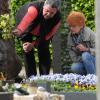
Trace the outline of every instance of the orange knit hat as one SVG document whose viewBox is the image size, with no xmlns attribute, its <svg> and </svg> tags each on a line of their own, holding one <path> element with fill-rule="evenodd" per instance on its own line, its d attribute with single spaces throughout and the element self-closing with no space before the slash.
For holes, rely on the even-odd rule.
<svg viewBox="0 0 100 100">
<path fill-rule="evenodd" d="M 72 11 L 68 16 L 66 22 L 67 20 L 67 23 L 71 26 L 77 26 L 75 25 L 81 26 L 85 26 L 85 17 L 83 13 L 75 11 Z"/>
</svg>

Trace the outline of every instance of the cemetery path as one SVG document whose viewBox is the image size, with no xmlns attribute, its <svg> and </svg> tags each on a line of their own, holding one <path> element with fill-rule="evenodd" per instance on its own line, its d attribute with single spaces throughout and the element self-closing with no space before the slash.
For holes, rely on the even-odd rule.
<svg viewBox="0 0 100 100">
<path fill-rule="evenodd" d="M 25 67 L 23 65 L 21 72 L 20 70 L 19 76 L 24 77 L 26 76 L 25 71 Z M 37 66 L 37 75 L 39 75 L 39 70 Z M 53 73 L 53 69 L 51 67 L 50 72 L 51 73 Z"/>
</svg>

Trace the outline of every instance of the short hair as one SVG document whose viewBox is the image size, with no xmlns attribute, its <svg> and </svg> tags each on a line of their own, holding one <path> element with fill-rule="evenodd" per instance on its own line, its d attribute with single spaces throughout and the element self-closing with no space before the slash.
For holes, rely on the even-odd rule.
<svg viewBox="0 0 100 100">
<path fill-rule="evenodd" d="M 44 3 L 44 5 L 49 5 L 54 8 L 58 8 L 56 9 L 60 10 L 61 4 L 61 0 L 46 0 Z"/>
<path fill-rule="evenodd" d="M 75 25 L 81 26 L 85 26 L 85 17 L 83 13 L 81 12 L 76 11 L 72 11 L 72 13 L 71 11 L 67 18 L 66 22 L 71 26 L 77 26 Z"/>
</svg>

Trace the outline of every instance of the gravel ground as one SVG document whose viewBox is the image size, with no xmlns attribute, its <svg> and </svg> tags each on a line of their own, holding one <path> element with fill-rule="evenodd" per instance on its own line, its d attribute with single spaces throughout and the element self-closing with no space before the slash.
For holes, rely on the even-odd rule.
<svg viewBox="0 0 100 100">
<path fill-rule="evenodd" d="M 26 76 L 25 71 L 25 67 L 22 67 L 22 69 L 19 74 L 19 76 L 24 77 Z M 37 67 L 37 75 L 39 75 L 39 69 Z M 50 73 L 53 73 L 53 69 L 51 67 Z"/>
</svg>

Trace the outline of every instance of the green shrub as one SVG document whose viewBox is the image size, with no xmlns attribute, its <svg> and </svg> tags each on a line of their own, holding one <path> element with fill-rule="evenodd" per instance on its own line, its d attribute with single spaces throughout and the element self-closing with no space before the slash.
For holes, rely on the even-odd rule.
<svg viewBox="0 0 100 100">
<path fill-rule="evenodd" d="M 0 15 L 0 39 L 8 39 L 12 37 L 11 33 L 10 35 L 11 31 L 10 18 L 10 15 L 8 14 L 3 14 L 5 15 Z"/>
</svg>

